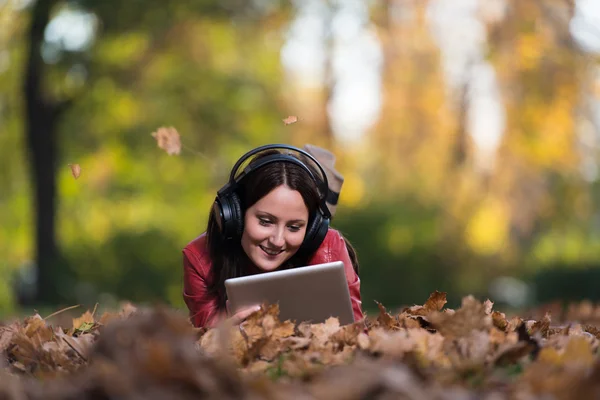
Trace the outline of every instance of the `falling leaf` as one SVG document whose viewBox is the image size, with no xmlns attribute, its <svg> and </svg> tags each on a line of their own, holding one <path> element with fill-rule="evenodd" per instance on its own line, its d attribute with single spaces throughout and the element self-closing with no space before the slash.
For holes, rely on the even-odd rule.
<svg viewBox="0 0 600 400">
<path fill-rule="evenodd" d="M 71 169 L 72 176 L 76 179 L 78 179 L 81 174 L 81 168 L 79 164 L 68 164 L 68 165 Z"/>
<path fill-rule="evenodd" d="M 298 121 L 298 118 L 299 117 L 290 115 L 284 119 L 283 120 L 284 124 L 289 125 L 294 123 Z"/>
<path fill-rule="evenodd" d="M 152 136 L 157 140 L 158 147 L 166 151 L 168 155 L 179 155 L 181 150 L 181 143 L 180 136 L 178 132 L 175 128 L 171 127 L 160 127 L 157 131 L 152 133 Z"/>
</svg>

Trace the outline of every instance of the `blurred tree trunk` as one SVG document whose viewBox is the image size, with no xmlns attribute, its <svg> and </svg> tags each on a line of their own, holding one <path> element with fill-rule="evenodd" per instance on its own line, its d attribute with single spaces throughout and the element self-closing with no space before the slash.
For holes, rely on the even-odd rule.
<svg viewBox="0 0 600 400">
<path fill-rule="evenodd" d="M 57 159 L 56 124 L 59 116 L 67 104 L 54 102 L 44 96 L 43 86 L 44 62 L 40 52 L 44 37 L 44 32 L 50 18 L 51 10 L 56 0 L 37 0 L 31 9 L 31 23 L 28 35 L 28 53 L 23 85 L 25 102 L 25 133 L 34 193 L 35 237 L 35 256 L 37 272 L 35 298 L 27 299 L 37 303 L 52 302 L 58 300 L 57 284 L 53 271 L 59 260 L 59 252 L 56 241 L 56 169 Z"/>
</svg>

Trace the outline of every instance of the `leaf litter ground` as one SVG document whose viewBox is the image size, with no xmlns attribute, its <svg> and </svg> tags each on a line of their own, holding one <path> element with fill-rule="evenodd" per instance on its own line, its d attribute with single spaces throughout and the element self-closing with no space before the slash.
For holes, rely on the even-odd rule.
<svg viewBox="0 0 600 400">
<path fill-rule="evenodd" d="M 598 355 L 600 308 L 588 302 L 573 305 L 564 312 L 556 306 L 543 310 L 537 319 L 508 318 L 494 309 L 492 301 L 481 302 L 471 296 L 465 297 L 457 310 L 445 308 L 447 294 L 435 291 L 424 304 L 406 308 L 394 315 L 379 304 L 379 316 L 342 327 L 334 317 L 320 324 L 279 320 L 277 305 L 265 305 L 240 326 L 222 325 L 213 329 L 193 328 L 183 314 L 164 308 L 139 309 L 127 303 L 120 312 L 95 317 L 95 310 L 73 319 L 71 327 L 59 327 L 37 315 L 0 326 L 0 350 L 3 354 L 0 375 L 0 399 L 190 399 L 194 398 L 239 399 L 565 399 L 599 398 L 600 394 L 600 362 Z"/>
</svg>

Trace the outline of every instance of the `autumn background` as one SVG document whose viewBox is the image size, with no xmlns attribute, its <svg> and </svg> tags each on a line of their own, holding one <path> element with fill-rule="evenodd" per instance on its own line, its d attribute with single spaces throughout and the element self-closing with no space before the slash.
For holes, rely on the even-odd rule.
<svg viewBox="0 0 600 400">
<path fill-rule="evenodd" d="M 165 302 L 182 309 L 181 248 L 204 230 L 210 205 L 236 159 L 248 149 L 265 143 L 316 144 L 332 150 L 338 157 L 336 168 L 346 177 L 334 223 L 356 246 L 360 259 L 363 300 L 367 311 L 375 307 L 374 299 L 390 308 L 422 303 L 433 290 L 447 291 L 450 307 L 468 293 L 494 300 L 497 308 L 520 309 L 555 300 L 598 299 L 600 275 L 600 185 L 598 180 L 600 109 L 600 7 L 591 0 L 398 0 L 294 1 L 183 0 L 168 2 L 153 0 L 0 0 L 0 314 L 4 316 L 77 304 L 111 307 L 124 298 L 137 303 Z M 167 155 L 150 134 L 163 126 L 173 126 L 180 134 L 183 147 L 180 155 Z M 82 174 L 75 180 L 68 164 L 80 164 Z M 298 122 L 286 125 L 282 119 L 297 115 Z"/>
</svg>

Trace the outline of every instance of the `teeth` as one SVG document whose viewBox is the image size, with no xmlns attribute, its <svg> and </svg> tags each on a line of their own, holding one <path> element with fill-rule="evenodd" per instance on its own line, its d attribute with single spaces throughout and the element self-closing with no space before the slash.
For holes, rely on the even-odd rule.
<svg viewBox="0 0 600 400">
<path fill-rule="evenodd" d="M 261 250 L 262 248 L 267 254 L 272 255 L 277 255 L 282 251 L 278 250 L 280 251 L 273 251 L 265 248 L 261 246 Z"/>
</svg>

